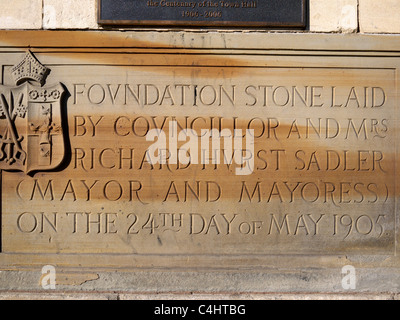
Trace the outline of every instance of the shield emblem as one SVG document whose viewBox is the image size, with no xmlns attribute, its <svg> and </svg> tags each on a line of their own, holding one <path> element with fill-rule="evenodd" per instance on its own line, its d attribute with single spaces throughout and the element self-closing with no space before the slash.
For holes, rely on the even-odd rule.
<svg viewBox="0 0 400 320">
<path fill-rule="evenodd" d="M 61 164 L 64 158 L 64 149 L 65 151 L 62 123 L 61 100 L 64 93 L 64 88 L 60 83 L 56 85 L 43 87 L 37 86 L 27 81 L 16 87 L 12 87 L 0 86 L 0 169 L 10 171 L 22 171 L 28 174 L 35 171 L 46 171 L 55 169 Z"/>
</svg>

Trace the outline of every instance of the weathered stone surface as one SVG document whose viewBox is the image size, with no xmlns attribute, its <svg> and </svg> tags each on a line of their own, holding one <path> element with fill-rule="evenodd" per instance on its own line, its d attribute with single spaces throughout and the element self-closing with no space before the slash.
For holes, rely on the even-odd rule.
<svg viewBox="0 0 400 320">
<path fill-rule="evenodd" d="M 96 0 L 75 0 L 67 1 L 47 0 L 43 0 L 43 29 L 97 29 L 96 6 Z"/>
<path fill-rule="evenodd" d="M 11 3 L 3 0 L 0 4 L 0 29 L 41 29 L 42 25 L 42 0 L 16 0 Z"/>
<path fill-rule="evenodd" d="M 31 292 L 0 292 L 0 300 L 128 300 L 133 301 L 144 300 L 166 300 L 170 301 L 179 300 L 210 300 L 214 301 L 223 300 L 231 300 L 235 301 L 246 300 L 254 301 L 261 300 L 335 300 L 398 300 L 400 295 L 390 294 L 315 294 L 230 294 L 178 294 L 174 293 L 162 294 L 146 294 L 140 293 L 136 294 L 114 293 L 107 294 L 94 292 L 76 293 L 53 293 L 49 292 L 45 293 Z"/>
<path fill-rule="evenodd" d="M 359 3 L 360 25 L 360 31 L 366 33 L 400 33 L 400 3 L 395 0 L 384 0 L 380 1 L 366 0 L 360 0 Z"/>
<path fill-rule="evenodd" d="M 358 27 L 357 0 L 336 0 L 330 1 L 310 0 L 309 10 L 310 22 L 310 31 L 321 32 L 340 32 L 349 33 L 356 32 Z"/>
<path fill-rule="evenodd" d="M 342 280 L 343 276 L 340 268 L 281 270 L 261 269 L 250 271 L 239 270 L 233 271 L 221 270 L 217 272 L 197 270 L 189 271 L 174 271 L 142 270 L 114 272 L 101 271 L 96 274 L 79 274 L 78 270 L 68 271 L 69 277 L 76 279 L 80 277 L 87 280 L 79 284 L 72 282 L 65 282 L 67 272 L 61 269 L 56 274 L 56 289 L 46 289 L 42 288 L 40 281 L 43 276 L 40 268 L 33 271 L 3 271 L 0 275 L 0 295 L 9 292 L 13 293 L 23 292 L 42 293 L 47 295 L 63 293 L 68 294 L 78 293 L 84 295 L 91 292 L 116 293 L 127 298 L 135 296 L 149 297 L 158 295 L 161 299 L 168 295 L 195 296 L 230 296 L 247 297 L 252 295 L 261 297 L 266 296 L 275 297 L 297 295 L 313 297 L 323 294 L 330 294 L 334 296 L 356 296 L 374 298 L 389 299 L 398 296 L 399 287 L 398 282 L 400 276 L 393 274 L 393 270 L 382 268 L 372 270 L 357 268 L 357 276 L 356 289 L 345 290 L 342 286 Z"/>
<path fill-rule="evenodd" d="M 177 292 L 207 294 L 299 293 L 368 293 L 374 296 L 394 297 L 399 291 L 397 187 L 398 139 L 398 75 L 400 44 L 391 37 L 272 34 L 248 34 L 244 43 L 242 34 L 214 33 L 206 42 L 200 33 L 174 33 L 169 37 L 158 33 L 74 32 L 35 32 L 29 33 L 3 32 L 0 47 L 0 62 L 3 82 L 0 88 L 1 179 L 1 219 L 0 290 L 29 291 L 41 290 L 44 281 L 53 275 L 57 290 L 120 292 L 127 295 Z M 185 163 L 174 157 L 185 155 L 185 128 L 195 130 L 198 145 L 190 149 L 191 159 Z M 229 137 L 246 160 L 229 153 Z M 226 139 L 209 150 L 221 133 Z M 212 163 L 213 154 L 219 154 L 219 163 Z M 204 136 L 212 127 L 213 139 Z M 347 278 L 355 287 L 345 287 Z M 34 56 L 26 55 L 27 48 L 31 48 Z M 151 149 L 158 142 L 158 153 Z M 161 145 L 164 132 L 166 145 Z"/>
</svg>

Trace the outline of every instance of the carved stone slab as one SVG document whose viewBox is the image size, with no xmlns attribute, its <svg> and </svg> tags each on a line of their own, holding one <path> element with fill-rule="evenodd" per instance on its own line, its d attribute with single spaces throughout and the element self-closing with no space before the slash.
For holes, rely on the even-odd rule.
<svg viewBox="0 0 400 320">
<path fill-rule="evenodd" d="M 352 46 L 344 51 L 340 49 L 341 40 L 332 35 L 332 45 L 319 43 L 322 36 L 312 36 L 310 40 L 319 44 L 314 51 L 292 39 L 295 35 L 250 35 L 247 43 L 232 35 L 223 35 L 229 48 L 218 48 L 219 39 L 212 39 L 218 45 L 195 45 L 189 49 L 184 35 L 180 41 L 159 39 L 153 34 L 139 39 L 132 33 L 121 51 L 120 34 L 82 33 L 82 37 L 92 37 L 86 46 L 78 39 L 49 48 L 53 35 L 38 32 L 25 41 L 4 33 L 2 47 L 17 46 L 0 52 L 2 71 L 0 132 L 1 138 L 1 243 L 0 266 L 30 268 L 46 264 L 108 270 L 116 268 L 203 268 L 217 272 L 221 268 L 237 271 L 247 269 L 285 268 L 289 273 L 311 267 L 339 273 L 346 263 L 361 268 L 390 268 L 393 278 L 398 276 L 397 150 L 398 136 L 398 48 L 385 37 L 366 37 L 363 41 L 343 36 L 343 46 Z M 50 70 L 46 79 L 29 76 L 17 84 L 14 76 L 25 56 Z M 370 47 L 381 45 L 373 54 L 362 49 L 366 40 Z M 255 48 L 261 41 L 275 50 Z M 284 47 L 292 40 L 295 51 Z M 299 284 L 293 281 L 294 292 Z"/>
</svg>

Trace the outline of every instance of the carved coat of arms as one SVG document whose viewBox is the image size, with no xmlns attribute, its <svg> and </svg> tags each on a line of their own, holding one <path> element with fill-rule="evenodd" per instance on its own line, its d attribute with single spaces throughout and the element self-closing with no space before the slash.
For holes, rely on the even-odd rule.
<svg viewBox="0 0 400 320">
<path fill-rule="evenodd" d="M 12 87 L 0 85 L 0 170 L 15 171 L 22 171 L 28 174 L 35 171 L 46 171 L 54 169 L 60 165 L 64 158 L 64 141 L 62 123 L 61 103 L 64 92 L 63 86 L 59 83 L 52 86 L 43 86 L 50 69 L 42 65 L 29 51 L 21 62 L 10 69 L 16 86 Z"/>
</svg>

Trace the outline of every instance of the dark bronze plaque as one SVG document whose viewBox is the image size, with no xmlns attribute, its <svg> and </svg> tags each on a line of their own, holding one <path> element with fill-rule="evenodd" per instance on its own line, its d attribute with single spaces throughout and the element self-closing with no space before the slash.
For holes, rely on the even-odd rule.
<svg viewBox="0 0 400 320">
<path fill-rule="evenodd" d="M 305 28 L 305 0 L 192 0 L 99 0 L 98 4 L 99 8 L 99 15 L 98 20 L 100 24 L 117 25 L 153 25 L 176 26 L 233 26 L 264 27 L 284 27 Z"/>
</svg>

